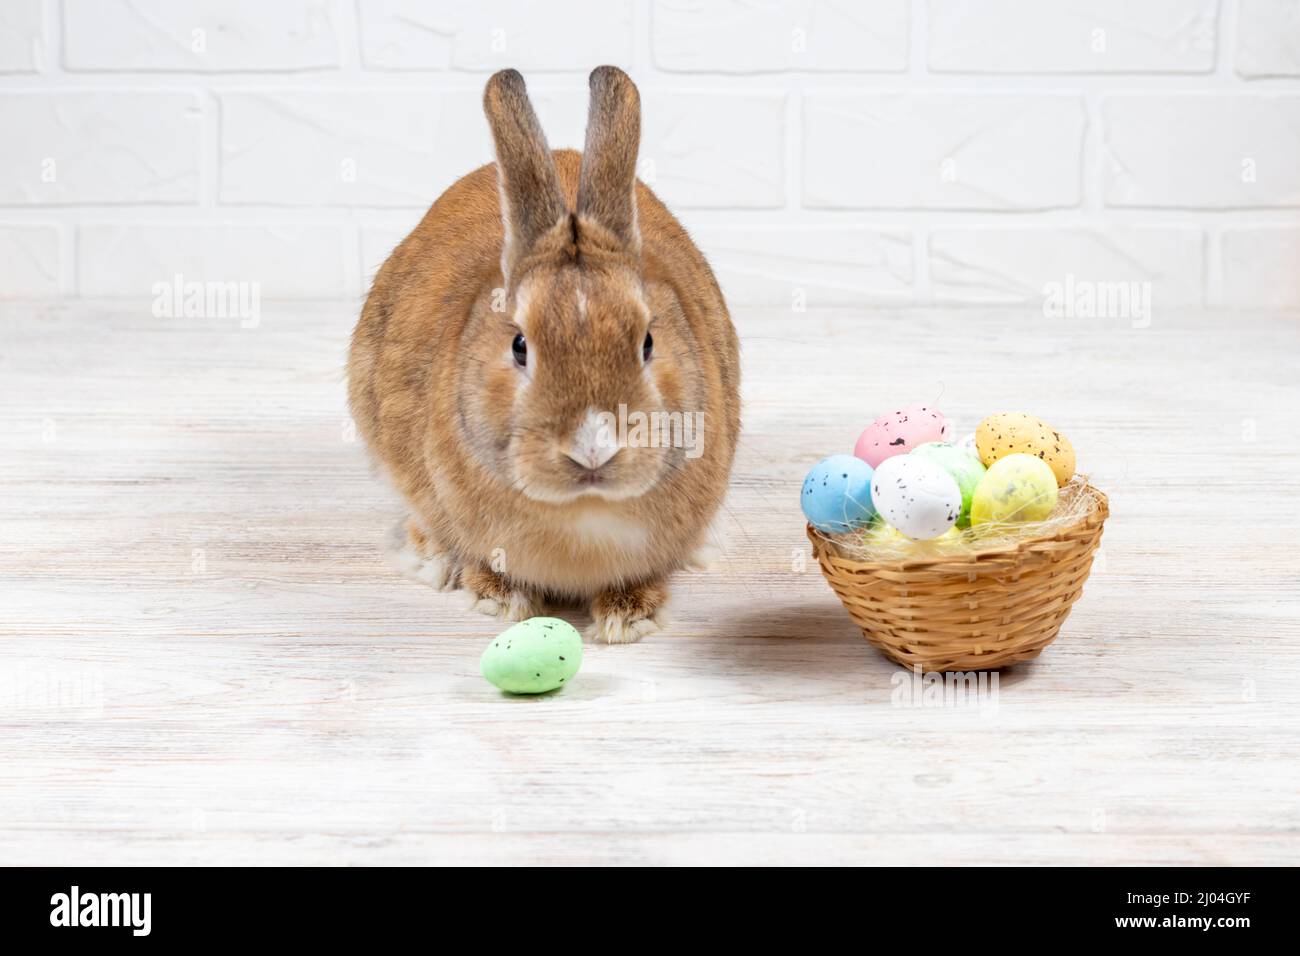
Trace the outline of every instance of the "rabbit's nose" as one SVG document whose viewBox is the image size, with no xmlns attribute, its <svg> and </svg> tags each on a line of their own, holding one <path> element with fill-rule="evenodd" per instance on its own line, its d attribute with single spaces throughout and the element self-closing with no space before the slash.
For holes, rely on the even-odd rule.
<svg viewBox="0 0 1300 956">
<path fill-rule="evenodd" d="M 620 449 L 617 432 L 617 424 L 612 417 L 598 413 L 590 408 L 575 431 L 570 445 L 564 454 L 582 467 L 592 470 L 598 469 L 610 460 Z"/>
</svg>

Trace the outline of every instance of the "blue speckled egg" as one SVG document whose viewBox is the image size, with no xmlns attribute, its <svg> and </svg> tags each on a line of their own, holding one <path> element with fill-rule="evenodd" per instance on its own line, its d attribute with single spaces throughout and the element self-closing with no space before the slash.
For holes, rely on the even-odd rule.
<svg viewBox="0 0 1300 956">
<path fill-rule="evenodd" d="M 810 523 L 819 530 L 831 534 L 841 533 L 865 526 L 876 516 L 870 492 L 873 469 L 866 462 L 852 455 L 835 455 L 822 460 L 808 474 L 803 483 L 801 497 L 802 510 Z"/>
</svg>

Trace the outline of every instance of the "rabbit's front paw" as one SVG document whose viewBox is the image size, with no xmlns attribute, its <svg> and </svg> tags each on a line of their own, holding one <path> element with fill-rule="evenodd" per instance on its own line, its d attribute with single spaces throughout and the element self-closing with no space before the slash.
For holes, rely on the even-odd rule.
<svg viewBox="0 0 1300 956">
<path fill-rule="evenodd" d="M 386 551 L 387 560 L 396 570 L 413 579 L 432 586 L 438 590 L 453 590 L 458 587 L 461 571 L 458 564 L 449 553 L 439 550 L 434 540 L 413 521 L 409 519 L 395 526 Z"/>
<path fill-rule="evenodd" d="M 591 608 L 593 623 L 583 632 L 588 640 L 611 644 L 632 643 L 663 628 L 666 622 L 663 606 L 667 599 L 667 590 L 662 581 L 653 581 L 636 586 L 606 591 L 596 597 Z"/>
<path fill-rule="evenodd" d="M 466 589 L 468 607 L 485 615 L 512 622 L 522 621 L 541 613 L 540 603 L 528 591 L 518 588 L 502 575 L 484 566 L 477 566 L 463 570 L 460 585 Z"/>
</svg>

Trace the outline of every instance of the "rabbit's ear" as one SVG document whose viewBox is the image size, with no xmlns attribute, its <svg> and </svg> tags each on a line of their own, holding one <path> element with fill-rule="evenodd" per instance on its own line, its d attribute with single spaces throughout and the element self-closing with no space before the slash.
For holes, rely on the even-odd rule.
<svg viewBox="0 0 1300 956">
<path fill-rule="evenodd" d="M 640 102 L 637 87 L 624 72 L 614 66 L 600 66 L 590 76 L 590 107 L 577 196 L 577 213 L 610 231 L 633 254 L 639 253 L 640 241 L 636 211 L 636 167 L 640 138 Z"/>
<path fill-rule="evenodd" d="M 502 269 L 508 283 L 513 267 L 541 235 L 556 226 L 568 213 L 552 154 L 528 97 L 523 77 L 516 70 L 508 69 L 494 74 L 487 83 L 484 94 L 484 110 L 490 125 L 495 148 L 505 236 L 502 257 Z"/>
</svg>

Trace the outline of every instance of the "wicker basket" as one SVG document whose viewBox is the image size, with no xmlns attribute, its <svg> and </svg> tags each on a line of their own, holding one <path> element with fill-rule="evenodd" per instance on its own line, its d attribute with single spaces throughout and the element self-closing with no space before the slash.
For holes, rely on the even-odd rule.
<svg viewBox="0 0 1300 956">
<path fill-rule="evenodd" d="M 1086 582 L 1108 512 L 1106 495 L 1088 485 L 1093 500 L 1090 508 L 1072 523 L 1041 536 L 1027 538 L 997 548 L 896 563 L 873 563 L 841 557 L 834 544 L 808 526 L 808 535 L 824 575 L 868 640 L 895 663 L 928 671 L 958 671 L 1000 669 L 1035 657 L 1054 639 Z"/>
</svg>

